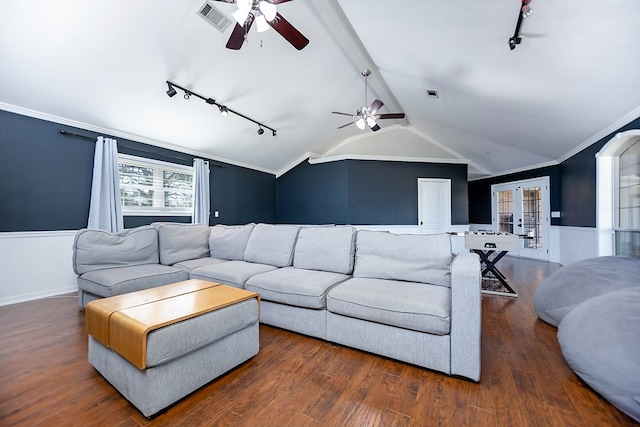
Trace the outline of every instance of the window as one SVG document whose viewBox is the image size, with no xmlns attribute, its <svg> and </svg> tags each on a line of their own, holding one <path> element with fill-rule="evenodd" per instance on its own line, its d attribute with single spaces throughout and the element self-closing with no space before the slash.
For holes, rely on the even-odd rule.
<svg viewBox="0 0 640 427">
<path fill-rule="evenodd" d="M 618 203 L 617 216 L 617 222 L 615 230 L 615 251 L 616 255 L 622 255 L 640 257 L 640 141 L 636 141 L 621 153 L 618 160 L 617 191 L 617 199 Z"/>
<path fill-rule="evenodd" d="M 188 216 L 192 215 L 194 190 L 193 171 L 192 167 L 158 161 L 121 154 L 118 154 L 121 203 L 123 215 L 152 215 L 156 216 L 173 215 Z"/>
</svg>

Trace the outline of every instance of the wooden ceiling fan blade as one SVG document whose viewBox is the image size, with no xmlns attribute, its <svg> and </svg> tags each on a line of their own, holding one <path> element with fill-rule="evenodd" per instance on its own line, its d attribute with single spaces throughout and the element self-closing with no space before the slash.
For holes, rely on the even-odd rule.
<svg viewBox="0 0 640 427">
<path fill-rule="evenodd" d="M 375 99 L 369 108 L 369 113 L 372 115 L 376 114 L 376 113 L 384 104 L 381 100 L 377 99 Z"/>
<path fill-rule="evenodd" d="M 255 18 L 253 13 L 249 13 L 245 22 L 243 26 L 237 23 L 226 45 L 227 49 L 238 50 L 241 48 L 244 43 L 245 39 L 245 35 L 247 34 L 251 27 Z"/>
<path fill-rule="evenodd" d="M 352 117 L 356 117 L 355 115 L 347 113 L 333 111 L 330 113 L 336 114 L 348 116 Z"/>
<path fill-rule="evenodd" d="M 346 127 L 356 122 L 354 121 L 351 122 L 338 127 L 337 129 L 345 128 Z"/>
<path fill-rule="evenodd" d="M 308 45 L 309 41 L 305 36 L 300 33 L 297 29 L 278 13 L 277 12 L 276 17 L 273 21 L 267 21 L 272 28 L 280 34 L 291 44 L 298 50 L 301 50 Z"/>
<path fill-rule="evenodd" d="M 288 2 L 293 0 L 265 0 L 268 2 L 272 4 L 278 4 Z"/>
<path fill-rule="evenodd" d="M 401 119 L 405 117 L 405 114 L 403 113 L 385 113 L 387 114 L 382 114 L 375 116 L 379 119 Z"/>
</svg>

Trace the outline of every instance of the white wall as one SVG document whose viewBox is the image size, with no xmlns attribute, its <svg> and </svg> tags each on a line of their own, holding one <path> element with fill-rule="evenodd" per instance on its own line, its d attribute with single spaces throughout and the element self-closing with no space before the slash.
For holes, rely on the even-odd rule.
<svg viewBox="0 0 640 427">
<path fill-rule="evenodd" d="M 559 263 L 566 265 L 582 259 L 592 258 L 598 256 L 598 237 L 597 228 L 585 227 L 550 226 L 550 261 Z"/>
<path fill-rule="evenodd" d="M 76 276 L 73 271 L 72 264 L 73 242 L 76 231 L 49 231 L 47 232 L 34 232 L 0 233 L 0 306 L 66 293 L 77 292 Z"/>
</svg>

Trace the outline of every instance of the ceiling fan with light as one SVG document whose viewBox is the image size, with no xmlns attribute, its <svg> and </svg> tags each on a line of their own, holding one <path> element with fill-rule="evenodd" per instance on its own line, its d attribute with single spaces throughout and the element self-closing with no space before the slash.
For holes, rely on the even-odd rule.
<svg viewBox="0 0 640 427">
<path fill-rule="evenodd" d="M 271 27 L 281 35 L 292 45 L 298 50 L 302 50 L 310 42 L 307 38 L 299 32 L 296 28 L 277 12 L 276 5 L 287 2 L 292 0 L 215 0 L 215 1 L 235 4 L 238 6 L 238 10 L 232 14 L 237 23 L 226 45 L 227 49 L 238 50 L 241 48 L 252 25 L 255 19 L 257 26 L 257 31 L 262 32 L 267 30 Z"/>
<path fill-rule="evenodd" d="M 366 69 L 361 72 L 365 79 L 365 106 L 358 108 L 356 114 L 352 114 L 334 111 L 331 113 L 335 114 L 344 115 L 356 118 L 354 121 L 338 127 L 340 129 L 355 123 L 357 127 L 364 130 L 366 124 L 372 131 L 376 131 L 380 130 L 380 126 L 377 124 L 377 120 L 382 119 L 403 119 L 406 115 L 403 113 L 393 113 L 377 114 L 378 110 L 385 104 L 381 101 L 376 99 L 367 107 L 367 78 L 371 73 L 370 69 Z"/>
</svg>

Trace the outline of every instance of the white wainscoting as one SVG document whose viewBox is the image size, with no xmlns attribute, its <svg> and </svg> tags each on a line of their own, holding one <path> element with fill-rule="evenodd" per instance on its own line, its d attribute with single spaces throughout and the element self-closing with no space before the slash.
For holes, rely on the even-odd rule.
<svg viewBox="0 0 640 427">
<path fill-rule="evenodd" d="M 585 227 L 551 226 L 550 231 L 551 236 L 550 241 L 551 246 L 550 253 L 550 261 L 558 262 L 564 265 L 570 264 L 576 261 L 598 256 L 598 237 L 596 228 Z"/>
<path fill-rule="evenodd" d="M 598 256 L 598 238 L 596 228 L 586 227 L 552 226 L 550 226 L 549 247 L 549 261 L 566 265 L 579 260 Z M 469 229 L 472 231 L 491 230 L 491 224 L 470 224 Z"/>
<path fill-rule="evenodd" d="M 77 291 L 76 275 L 72 267 L 73 242 L 76 231 L 64 231 L 0 233 L 0 306 Z"/>
</svg>

